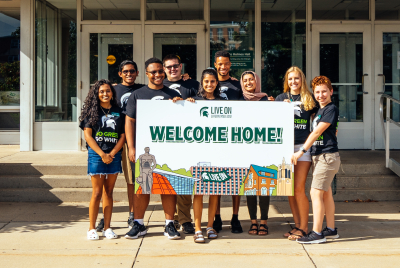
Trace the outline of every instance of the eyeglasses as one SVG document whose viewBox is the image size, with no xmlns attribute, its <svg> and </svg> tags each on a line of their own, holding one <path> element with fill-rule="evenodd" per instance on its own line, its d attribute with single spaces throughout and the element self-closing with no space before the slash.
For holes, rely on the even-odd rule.
<svg viewBox="0 0 400 268">
<path fill-rule="evenodd" d="M 146 70 L 146 73 L 148 73 L 154 76 L 154 75 L 159 74 L 160 75 L 164 73 L 164 71 L 163 70 L 159 70 L 157 71 L 147 72 Z"/>
<path fill-rule="evenodd" d="M 122 73 L 125 74 L 131 73 L 132 74 L 136 73 L 136 70 L 135 69 L 131 69 L 129 70 L 123 70 Z"/>
<path fill-rule="evenodd" d="M 174 64 L 176 65 L 166 66 L 165 67 L 166 69 L 171 70 L 172 68 L 177 69 L 180 67 L 180 64 Z"/>
</svg>

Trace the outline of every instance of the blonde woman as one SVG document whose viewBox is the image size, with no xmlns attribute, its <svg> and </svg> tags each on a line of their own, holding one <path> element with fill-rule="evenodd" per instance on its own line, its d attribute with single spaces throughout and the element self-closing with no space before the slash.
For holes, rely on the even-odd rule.
<svg viewBox="0 0 400 268">
<path fill-rule="evenodd" d="M 284 92 L 276 97 L 276 101 L 292 102 L 295 103 L 294 114 L 294 132 L 295 136 L 294 147 L 294 152 L 298 152 L 307 139 L 310 133 L 311 123 L 313 115 L 318 111 L 317 103 L 308 88 L 305 76 L 301 69 L 295 66 L 291 66 L 286 72 L 284 80 Z M 308 173 L 312 163 L 310 151 L 309 149 L 297 161 L 297 163 L 294 167 L 295 180 L 294 191 L 294 196 L 289 198 L 289 203 L 292 211 L 295 227 L 290 231 L 283 235 L 291 240 L 295 240 L 307 234 L 308 230 L 309 206 L 309 201 L 305 193 L 305 185 Z"/>
</svg>

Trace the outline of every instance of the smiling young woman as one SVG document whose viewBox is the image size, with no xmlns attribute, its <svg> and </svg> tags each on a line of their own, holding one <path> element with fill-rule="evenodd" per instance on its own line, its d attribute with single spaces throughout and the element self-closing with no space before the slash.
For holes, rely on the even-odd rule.
<svg viewBox="0 0 400 268">
<path fill-rule="evenodd" d="M 109 239 L 117 238 L 117 236 L 110 227 L 111 218 L 113 206 L 113 190 L 119 172 L 122 173 L 121 160 L 121 155 L 122 147 L 125 142 L 124 126 L 125 118 L 122 113 L 122 109 L 118 106 L 114 96 L 116 96 L 115 91 L 109 80 L 98 80 L 90 90 L 84 102 L 80 119 L 80 127 L 84 132 L 88 154 L 88 173 L 91 177 L 92 187 L 93 188 L 89 208 L 90 227 L 87 233 L 87 239 L 92 240 L 98 240 L 99 238 L 95 228 L 96 219 L 97 219 L 100 201 L 103 196 L 103 205 L 104 223 L 103 236 Z"/>
</svg>

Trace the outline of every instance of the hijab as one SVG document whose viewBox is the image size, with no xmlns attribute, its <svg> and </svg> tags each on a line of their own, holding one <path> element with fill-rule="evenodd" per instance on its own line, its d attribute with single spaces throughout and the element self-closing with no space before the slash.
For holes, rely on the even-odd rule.
<svg viewBox="0 0 400 268">
<path fill-rule="evenodd" d="M 245 100 L 256 101 L 258 101 L 265 96 L 269 96 L 265 93 L 261 92 L 261 84 L 259 76 L 254 72 L 252 71 L 245 71 L 241 76 L 240 82 L 242 89 L 243 95 Z M 244 85 L 243 78 L 245 74 L 251 74 L 253 75 L 255 80 L 256 86 L 254 93 L 250 92 L 246 90 Z"/>
</svg>

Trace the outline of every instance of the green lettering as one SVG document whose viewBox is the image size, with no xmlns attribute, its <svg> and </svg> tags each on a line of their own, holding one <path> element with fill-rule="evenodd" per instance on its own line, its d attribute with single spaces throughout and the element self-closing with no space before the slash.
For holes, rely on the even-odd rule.
<svg viewBox="0 0 400 268">
<path fill-rule="evenodd" d="M 203 142 L 204 138 L 204 132 L 203 128 L 199 127 L 195 127 L 197 128 L 194 128 L 193 133 L 193 139 L 197 142 Z"/>
<path fill-rule="evenodd" d="M 165 128 L 164 126 L 160 128 L 159 126 L 150 126 L 150 129 L 152 141 L 153 142 L 161 141 L 162 142 L 164 141 L 165 133 Z"/>
<path fill-rule="evenodd" d="M 181 135 L 181 127 L 179 126 L 177 126 L 175 130 L 175 140 L 178 142 L 184 142 L 184 140 Z"/>
<path fill-rule="evenodd" d="M 225 143 L 229 142 L 227 141 L 227 137 L 228 127 L 218 127 L 218 142 Z"/>
<path fill-rule="evenodd" d="M 260 141 L 265 142 L 266 142 L 266 129 L 264 128 L 255 128 L 255 143 L 259 143 Z"/>
<path fill-rule="evenodd" d="M 273 143 L 276 142 L 275 136 L 276 138 L 276 132 L 275 128 L 268 128 L 268 141 L 269 143 Z"/>
<path fill-rule="evenodd" d="M 167 126 L 166 129 L 166 141 L 169 142 L 174 141 L 174 127 L 170 126 Z"/>
<path fill-rule="evenodd" d="M 185 128 L 184 133 L 184 139 L 190 143 L 191 142 L 193 142 L 193 139 L 189 136 L 190 134 L 191 131 L 192 133 L 192 127 L 189 126 Z"/>
<path fill-rule="evenodd" d="M 231 142 L 234 143 L 242 143 L 242 128 L 240 127 L 232 127 L 231 132 L 232 130 L 231 135 Z"/>
<path fill-rule="evenodd" d="M 211 141 L 216 141 L 217 135 L 217 131 L 216 127 L 211 127 L 213 128 L 207 127 L 205 129 L 205 142 L 209 143 Z"/>
<path fill-rule="evenodd" d="M 243 134 L 243 138 L 245 142 L 246 140 L 246 143 L 251 143 L 253 142 L 253 138 L 254 134 L 252 129 L 248 127 L 246 127 L 245 129 L 244 127 Z"/>
</svg>

